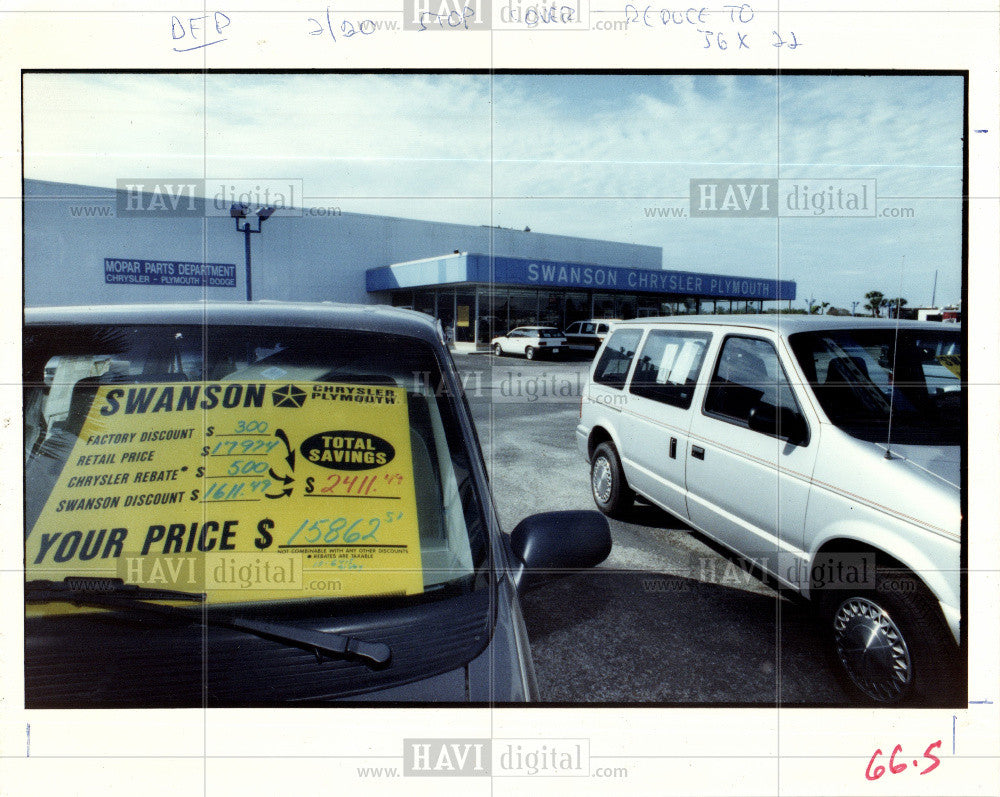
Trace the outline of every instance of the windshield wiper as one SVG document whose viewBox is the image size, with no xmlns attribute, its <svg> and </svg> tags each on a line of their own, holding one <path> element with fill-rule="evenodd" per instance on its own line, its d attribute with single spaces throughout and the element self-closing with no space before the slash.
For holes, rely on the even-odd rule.
<svg viewBox="0 0 1000 797">
<path fill-rule="evenodd" d="M 319 659 L 321 653 L 348 658 L 358 659 L 372 666 L 386 666 L 391 658 L 391 651 L 388 645 L 381 643 L 371 643 L 349 636 L 303 628 L 295 626 L 251 620 L 237 617 L 232 617 L 217 623 L 208 620 L 208 624 L 217 624 L 313 650 Z"/>
<path fill-rule="evenodd" d="M 166 600 L 179 600 L 203 603 L 206 599 L 206 594 L 141 586 L 134 584 L 126 584 L 123 579 L 117 578 L 87 577 L 66 577 L 62 581 L 34 580 L 25 583 L 25 601 L 32 603 L 55 602 L 62 601 L 84 605 L 95 605 L 91 600 L 104 596 L 112 600 L 127 598 L 139 601 Z"/>
<path fill-rule="evenodd" d="M 32 603 L 67 602 L 75 605 L 124 610 L 133 610 L 211 626 L 230 628 L 310 650 L 319 658 L 324 654 L 334 657 L 358 659 L 371 666 L 386 666 L 391 658 L 391 649 L 383 643 L 372 643 L 344 635 L 319 631 L 281 623 L 263 622 L 235 616 L 217 616 L 192 613 L 187 609 L 154 603 L 149 601 L 188 601 L 205 604 L 207 594 L 147 587 L 127 583 L 117 578 L 69 577 L 61 581 L 36 580 L 25 582 L 25 602 Z"/>
</svg>

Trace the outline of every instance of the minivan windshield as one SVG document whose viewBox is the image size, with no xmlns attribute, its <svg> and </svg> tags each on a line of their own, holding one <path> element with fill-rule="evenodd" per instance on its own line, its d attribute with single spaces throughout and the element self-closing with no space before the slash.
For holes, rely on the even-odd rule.
<svg viewBox="0 0 1000 797">
<path fill-rule="evenodd" d="M 962 412 L 962 355 L 959 329 L 937 329 L 858 328 L 792 334 L 788 340 L 822 408 L 832 422 L 853 436 L 873 442 L 886 442 L 891 429 L 891 441 L 900 444 L 960 445 L 964 428 Z"/>
<path fill-rule="evenodd" d="M 88 579 L 205 594 L 207 604 L 424 596 L 481 585 L 487 550 L 486 526 L 458 419 L 456 399 L 445 386 L 432 346 L 405 336 L 305 328 L 158 324 L 154 325 L 34 326 L 26 329 L 24 351 L 25 557 L 28 582 Z M 70 611 L 62 607 L 32 607 L 39 612 Z"/>
</svg>

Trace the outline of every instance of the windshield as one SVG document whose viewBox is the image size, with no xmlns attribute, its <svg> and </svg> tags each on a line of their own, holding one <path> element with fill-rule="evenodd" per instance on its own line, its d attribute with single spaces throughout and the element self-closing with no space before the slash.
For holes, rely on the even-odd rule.
<svg viewBox="0 0 1000 797">
<path fill-rule="evenodd" d="M 487 554 L 485 523 L 471 478 L 469 454 L 456 419 L 456 398 L 448 394 L 432 347 L 411 338 L 370 333 L 291 328 L 140 325 L 29 328 L 25 336 L 25 510 L 26 580 L 61 581 L 69 577 L 120 579 L 129 584 L 205 593 L 208 604 L 431 595 L 448 586 L 471 588 Z M 39 612 L 69 611 L 62 607 L 31 607 Z"/>
<path fill-rule="evenodd" d="M 853 436 L 874 442 L 886 442 L 891 412 L 891 441 L 898 443 L 959 445 L 963 430 L 962 403 L 962 357 L 960 336 L 957 330 L 920 330 L 883 328 L 842 330 L 793 334 L 789 339 L 794 352 L 824 411 L 832 422 Z"/>
</svg>

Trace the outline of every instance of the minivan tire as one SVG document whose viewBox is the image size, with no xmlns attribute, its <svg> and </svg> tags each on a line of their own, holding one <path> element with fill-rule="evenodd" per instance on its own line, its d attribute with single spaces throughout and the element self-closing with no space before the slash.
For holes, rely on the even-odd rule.
<svg viewBox="0 0 1000 797">
<path fill-rule="evenodd" d="M 618 517 L 633 505 L 635 494 L 627 484 L 617 451 L 612 443 L 604 442 L 597 447 L 591 459 L 591 490 L 596 505 L 601 512 L 611 517 Z"/>
<path fill-rule="evenodd" d="M 866 702 L 882 705 L 951 705 L 964 689 L 964 679 L 958 665 L 958 649 L 933 596 L 918 578 L 906 571 L 878 568 L 875 572 L 875 590 L 846 590 L 840 587 L 820 592 L 821 613 L 830 637 L 834 659 L 840 671 L 841 679 L 851 692 Z M 867 640 L 867 655 L 855 645 L 861 640 Z M 893 672 L 909 674 L 905 679 Z"/>
</svg>

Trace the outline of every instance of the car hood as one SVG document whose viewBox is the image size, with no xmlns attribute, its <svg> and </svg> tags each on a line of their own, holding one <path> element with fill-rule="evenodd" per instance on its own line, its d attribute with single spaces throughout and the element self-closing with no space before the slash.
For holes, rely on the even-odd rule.
<svg viewBox="0 0 1000 797">
<path fill-rule="evenodd" d="M 365 694 L 361 699 L 365 702 L 419 703 L 470 703 L 475 705 L 505 703 L 521 703 L 538 700 L 537 690 L 527 637 L 514 588 L 505 578 L 499 583 L 496 592 L 496 617 L 490 644 L 477 656 L 463 666 L 415 682 L 398 685 Z"/>
<path fill-rule="evenodd" d="M 433 702 L 452 703 L 467 703 L 469 698 L 466 682 L 467 678 L 466 667 L 463 666 L 422 680 L 369 693 L 343 700 L 347 702 L 380 703 L 384 702 L 415 703 Z"/>
<path fill-rule="evenodd" d="M 25 701 L 32 708 L 143 708 L 320 705 L 334 701 L 465 702 L 475 698 L 467 684 L 466 668 L 496 646 L 495 619 L 499 603 L 489 587 L 442 600 L 332 617 L 321 606 L 307 607 L 309 615 L 296 619 L 288 608 L 257 609 L 259 619 L 300 625 L 308 630 L 343 634 L 366 641 L 388 643 L 393 655 L 389 666 L 375 670 L 354 659 L 318 658 L 311 649 L 282 643 L 224 626 L 172 622 L 140 612 L 97 612 L 31 617 L 25 620 Z M 517 674 L 512 668 L 495 672 L 494 690 L 505 675 Z"/>
<path fill-rule="evenodd" d="M 875 447 L 882 452 L 889 451 L 892 457 L 903 460 L 911 468 L 930 475 L 959 490 L 961 483 L 961 451 L 959 446 L 895 444 L 888 445 L 876 442 Z"/>
<path fill-rule="evenodd" d="M 957 540 L 961 531 L 960 482 L 960 448 L 953 446 L 891 443 L 891 456 L 886 457 L 887 443 L 861 440 L 835 427 L 819 429 L 819 442 L 813 480 L 817 493 L 816 501 L 809 499 L 809 512 L 814 522 L 830 528 L 843 522 L 848 530 L 866 522 L 865 517 L 876 525 L 880 523 L 879 516 L 884 515 Z M 824 504 L 820 494 L 837 494 L 836 502 L 821 510 Z M 867 506 L 872 512 L 855 513 Z"/>
</svg>

